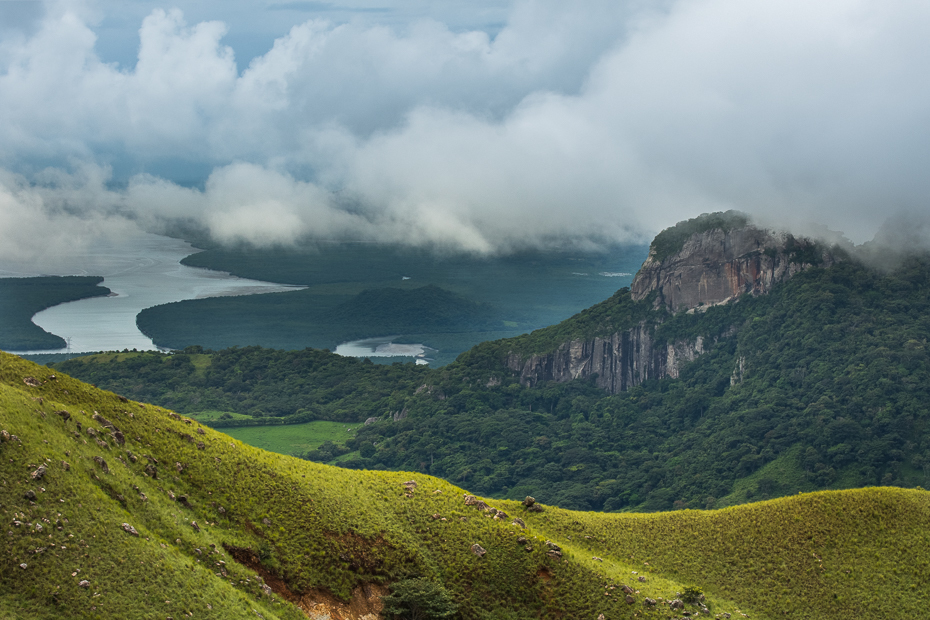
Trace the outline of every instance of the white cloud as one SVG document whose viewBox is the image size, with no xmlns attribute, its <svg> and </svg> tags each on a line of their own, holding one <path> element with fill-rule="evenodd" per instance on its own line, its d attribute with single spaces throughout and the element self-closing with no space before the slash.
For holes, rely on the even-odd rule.
<svg viewBox="0 0 930 620">
<path fill-rule="evenodd" d="M 36 192 L 55 184 L 36 172 L 51 164 L 74 172 L 74 161 L 95 162 L 67 186 L 74 196 L 70 213 L 126 213 L 146 227 L 175 216 L 202 222 L 219 240 L 272 244 L 311 238 L 361 238 L 492 251 L 523 245 L 641 237 L 703 211 L 736 208 L 792 226 L 814 219 L 864 240 L 895 210 L 927 212 L 930 85 L 922 76 L 930 58 L 930 6 L 918 1 L 828 0 L 814 4 L 797 0 L 681 0 L 642 8 L 638 3 L 591 2 L 582 9 L 553 2 L 518 2 L 499 34 L 455 30 L 434 19 L 415 20 L 403 27 L 356 20 L 335 24 L 317 18 L 295 25 L 240 74 L 220 20 L 187 24 L 179 10 L 154 10 L 140 24 L 138 61 L 131 70 L 103 62 L 96 56 L 94 24 L 70 4 L 56 5 L 33 34 L 0 44 L 0 164 L 30 176 Z M 156 175 L 163 161 L 190 162 L 213 170 L 202 190 L 184 188 Z M 129 185 L 119 191 L 85 171 L 109 166 Z M 22 190 L 5 223 L 26 222 Z"/>
</svg>

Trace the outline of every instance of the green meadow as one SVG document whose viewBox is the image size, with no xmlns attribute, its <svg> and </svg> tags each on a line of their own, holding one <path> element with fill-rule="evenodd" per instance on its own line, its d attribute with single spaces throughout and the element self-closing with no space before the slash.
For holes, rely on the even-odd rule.
<svg viewBox="0 0 930 620">
<path fill-rule="evenodd" d="M 7 354 L 0 354 L 0 510 L 8 531 L 0 540 L 0 608 L 13 620 L 68 618 L 302 618 L 316 601 L 357 601 L 366 586 L 385 592 L 412 576 L 444 586 L 462 618 L 665 618 L 705 611 L 715 617 L 846 619 L 850 617 L 911 618 L 925 613 L 930 577 L 930 493 L 920 489 L 874 488 L 805 494 L 718 510 L 644 514 L 576 512 L 543 505 L 538 513 L 515 501 L 488 500 L 490 507 L 467 505 L 462 488 L 422 473 L 350 471 L 264 451 L 164 409 L 129 401 Z"/>
</svg>

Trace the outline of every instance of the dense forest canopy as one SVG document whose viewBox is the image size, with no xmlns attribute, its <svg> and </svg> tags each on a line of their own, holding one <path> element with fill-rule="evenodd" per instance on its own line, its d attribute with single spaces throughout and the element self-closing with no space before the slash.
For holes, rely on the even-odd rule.
<svg viewBox="0 0 930 620">
<path fill-rule="evenodd" d="M 926 403 L 930 401 L 930 261 L 916 256 L 887 274 L 852 261 L 800 273 L 767 294 L 701 311 L 671 315 L 630 299 L 627 289 L 564 323 L 528 335 L 480 344 L 443 369 L 428 369 L 407 364 L 380 366 L 315 350 L 286 352 L 249 348 L 201 353 L 194 349 L 170 355 L 148 354 L 111 356 L 62 363 L 59 369 L 123 394 L 190 412 L 217 409 L 253 415 L 256 423 L 318 419 L 358 422 L 377 417 L 342 446 L 325 446 L 305 456 L 326 461 L 338 456 L 345 467 L 424 471 L 490 496 L 520 498 L 528 494 L 565 507 L 600 510 L 661 510 L 676 507 L 707 508 L 820 488 L 848 488 L 875 484 L 916 486 L 930 483 L 930 439 Z M 657 343 L 704 337 L 706 353 L 684 367 L 679 378 L 650 381 L 612 397 L 585 380 L 524 388 L 502 362 L 511 351 L 544 351 L 569 335 L 624 327 L 647 320 Z"/>
</svg>

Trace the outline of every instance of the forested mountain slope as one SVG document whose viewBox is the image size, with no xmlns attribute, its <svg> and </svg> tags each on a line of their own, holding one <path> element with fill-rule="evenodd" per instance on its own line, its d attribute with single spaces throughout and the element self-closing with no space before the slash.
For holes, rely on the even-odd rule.
<svg viewBox="0 0 930 620">
<path fill-rule="evenodd" d="M 252 415 L 275 415 L 278 422 L 324 419 L 361 422 L 375 417 L 350 440 L 339 464 L 355 468 L 416 470 L 436 475 L 485 495 L 518 499 L 528 494 L 559 506 L 590 510 L 655 510 L 716 507 L 819 489 L 863 487 L 876 484 L 912 487 L 930 484 L 930 440 L 927 404 L 930 400 L 930 263 L 925 256 L 912 256 L 888 272 L 869 268 L 838 248 L 826 248 L 808 240 L 774 236 L 772 245 L 753 232 L 749 237 L 762 240 L 747 253 L 729 256 L 737 264 L 782 265 L 778 279 L 762 268 L 724 292 L 730 301 L 705 297 L 705 305 L 672 313 L 657 289 L 637 301 L 628 289 L 560 324 L 519 337 L 480 344 L 446 368 L 378 367 L 316 351 L 276 352 L 254 348 L 199 354 L 97 356 L 60 365 L 63 370 L 129 396 L 149 398 L 193 414 L 209 406 Z M 639 334 L 640 351 L 647 340 L 655 373 L 608 387 L 594 365 L 586 365 L 582 343 L 605 342 L 629 332 Z M 659 236 L 651 254 L 680 267 L 689 248 L 710 247 L 694 237 L 725 245 L 741 233 L 743 223 L 725 218 L 723 225 L 711 218 L 687 222 Z M 555 355 L 564 350 L 585 372 L 546 375 L 524 373 L 526 360 Z M 340 450 L 317 450 L 306 456 L 329 462 Z M 295 384 L 311 397 L 301 403 Z M 727 273 L 710 264 L 707 273 Z M 684 291 L 689 281 L 673 285 Z"/>
<path fill-rule="evenodd" d="M 434 618 L 684 618 L 703 610 L 716 617 L 845 619 L 854 615 L 887 618 L 920 617 L 930 583 L 930 495 L 925 491 L 877 488 L 805 495 L 711 512 L 686 511 L 649 515 L 581 513 L 502 500 L 486 505 L 445 481 L 422 474 L 350 471 L 260 451 L 164 409 L 136 403 L 0 352 L 0 509 L 7 531 L 0 540 L 0 611 L 11 620 L 177 618 L 330 618 L 377 620 L 428 602 Z"/>
</svg>

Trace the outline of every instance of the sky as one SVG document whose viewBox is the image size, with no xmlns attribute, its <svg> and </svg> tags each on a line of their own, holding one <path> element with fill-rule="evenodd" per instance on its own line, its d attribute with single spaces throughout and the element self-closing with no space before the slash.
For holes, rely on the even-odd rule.
<svg viewBox="0 0 930 620">
<path fill-rule="evenodd" d="M 379 0 L 290 1 L 0 0 L 0 257 L 40 258 L 135 229 L 161 231 L 180 220 L 204 229 L 217 241 L 264 247 L 336 239 L 390 242 L 491 254 L 529 247 L 595 246 L 610 242 L 648 242 L 657 231 L 703 212 L 739 209 L 767 224 L 803 233 L 825 226 L 859 243 L 869 240 L 889 217 L 922 243 L 930 216 L 930 4 L 923 0 L 787 0 L 529 1 L 477 0 L 472 2 Z"/>
</svg>

